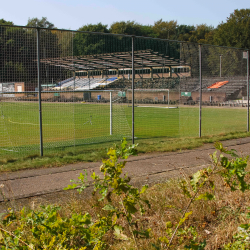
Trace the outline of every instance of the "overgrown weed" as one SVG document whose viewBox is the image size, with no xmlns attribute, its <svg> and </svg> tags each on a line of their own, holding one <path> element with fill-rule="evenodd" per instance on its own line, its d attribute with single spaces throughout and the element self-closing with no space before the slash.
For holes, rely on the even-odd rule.
<svg viewBox="0 0 250 250">
<path fill-rule="evenodd" d="M 2 218 L 0 240 L 0 244 L 13 246 L 17 245 L 21 249 L 32 249 L 36 243 L 39 248 L 42 240 L 46 238 L 46 249 L 126 249 L 160 249 L 248 249 L 249 243 L 245 239 L 249 236 L 250 220 L 250 192 L 249 163 L 246 158 L 237 156 L 234 150 L 229 151 L 220 144 L 215 145 L 221 154 L 212 154 L 213 164 L 209 168 L 199 171 L 194 174 L 181 171 L 179 179 L 171 179 L 161 184 L 156 184 L 148 189 L 144 187 L 137 189 L 130 185 L 128 177 L 121 175 L 126 162 L 120 159 L 126 159 L 133 147 L 126 149 L 126 143 L 122 143 L 122 148 L 111 148 L 108 152 L 109 158 L 103 161 L 101 169 L 104 175 L 102 179 L 93 173 L 92 176 L 97 194 L 91 198 L 75 197 L 66 204 L 42 207 L 38 209 L 24 209 L 19 212 L 10 211 Z M 85 175 L 80 175 L 77 182 L 68 188 L 77 188 L 82 192 L 87 186 Z M 151 204 L 147 209 L 142 203 Z M 223 156 L 229 154 L 230 158 Z"/>
</svg>

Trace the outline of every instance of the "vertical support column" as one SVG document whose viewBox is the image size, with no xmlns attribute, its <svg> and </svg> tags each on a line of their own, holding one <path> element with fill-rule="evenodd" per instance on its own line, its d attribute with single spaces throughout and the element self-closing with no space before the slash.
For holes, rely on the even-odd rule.
<svg viewBox="0 0 250 250">
<path fill-rule="evenodd" d="M 249 132 L 249 49 L 247 52 L 247 132 Z"/>
<path fill-rule="evenodd" d="M 39 109 L 39 116 L 40 134 L 40 155 L 43 156 L 43 141 L 42 124 L 42 113 L 41 96 L 41 86 L 40 69 L 40 30 L 41 29 L 37 28 L 37 69 L 38 85 L 38 89 Z"/>
<path fill-rule="evenodd" d="M 75 90 L 75 80 L 76 76 L 75 69 L 75 62 L 73 63 L 74 65 L 74 70 L 73 74 L 74 82 L 74 92 Z"/>
<path fill-rule="evenodd" d="M 143 73 L 144 75 L 143 70 L 144 70 L 143 65 L 143 57 L 142 59 L 142 78 L 141 76 L 142 82 L 142 87 L 143 85 Z"/>
<path fill-rule="evenodd" d="M 134 36 L 132 36 L 132 144 L 134 144 L 134 80 L 135 76 L 134 72 L 135 74 L 134 67 Z"/>
<path fill-rule="evenodd" d="M 222 63 L 221 58 L 222 60 L 222 55 L 220 53 L 220 77 L 221 79 L 222 71 Z"/>
<path fill-rule="evenodd" d="M 165 65 L 165 58 L 163 58 L 163 62 L 162 75 L 162 85 L 164 81 Z"/>
<path fill-rule="evenodd" d="M 172 68 L 173 67 L 169 66 L 169 77 L 172 78 Z"/>
<path fill-rule="evenodd" d="M 201 137 L 201 133 L 202 121 L 202 46 L 203 45 L 199 44 L 199 73 L 200 89 L 200 96 L 199 100 L 200 98 L 199 109 L 199 137 Z"/>
<path fill-rule="evenodd" d="M 150 67 L 150 78 L 153 79 L 153 69 L 154 68 Z"/>
<path fill-rule="evenodd" d="M 168 89 L 168 110 L 169 108 L 169 90 L 171 89 Z"/>
<path fill-rule="evenodd" d="M 112 135 L 112 92 L 110 92 L 110 135 Z"/>
<path fill-rule="evenodd" d="M 189 72 L 188 76 L 191 77 L 191 66 L 188 66 L 188 72 L 189 70 L 188 74 Z"/>
<path fill-rule="evenodd" d="M 87 71 L 89 82 L 89 91 L 90 89 L 90 75 L 89 70 Z"/>
<path fill-rule="evenodd" d="M 125 84 L 124 71 L 124 58 L 123 60 L 123 88 L 125 88 Z"/>
</svg>

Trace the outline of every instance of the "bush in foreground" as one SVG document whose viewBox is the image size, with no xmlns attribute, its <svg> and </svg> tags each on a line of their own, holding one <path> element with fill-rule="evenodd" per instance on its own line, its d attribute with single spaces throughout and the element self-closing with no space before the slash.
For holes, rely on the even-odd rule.
<svg viewBox="0 0 250 250">
<path fill-rule="evenodd" d="M 218 152 L 211 155 L 212 163 L 209 168 L 201 170 L 194 174 L 189 176 L 184 172 L 180 173 L 182 178 L 169 180 L 164 184 L 158 184 L 148 189 L 146 185 L 139 189 L 129 184 L 130 179 L 127 175 L 123 175 L 123 169 L 126 164 L 126 159 L 131 155 L 136 154 L 136 145 L 128 146 L 125 139 L 120 147 L 115 146 L 108 151 L 108 159 L 103 161 L 101 168 L 102 177 L 92 174 L 94 188 L 92 201 L 79 199 L 66 206 L 44 206 L 37 209 L 24 209 L 18 212 L 11 211 L 2 217 L 0 232 L 0 243 L 1 249 L 90 249 L 219 249 L 249 249 L 250 245 L 249 236 L 250 230 L 248 205 L 250 207 L 248 176 L 247 167 L 248 157 L 239 157 L 234 150 L 228 150 L 219 143 L 215 145 Z M 66 189 L 72 189 L 76 188 L 81 194 L 87 186 L 86 173 L 80 175 L 77 181 Z"/>
</svg>

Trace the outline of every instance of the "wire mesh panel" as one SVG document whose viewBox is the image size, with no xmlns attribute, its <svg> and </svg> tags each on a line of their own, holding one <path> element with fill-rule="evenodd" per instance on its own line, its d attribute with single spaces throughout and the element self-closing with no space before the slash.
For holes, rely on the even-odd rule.
<svg viewBox="0 0 250 250">
<path fill-rule="evenodd" d="M 247 130 L 247 59 L 245 51 L 236 49 L 165 40 L 100 33 L 46 29 L 42 28 L 28 28 L 0 26 L 0 158 L 15 154 L 23 156 L 42 153 L 41 149 L 45 148 L 45 155 L 50 152 L 91 143 L 98 143 L 119 140 L 124 137 L 131 138 L 133 126 L 135 138 L 171 137 L 208 135 Z"/>
<path fill-rule="evenodd" d="M 246 67 L 247 60 L 243 58 L 243 51 L 235 49 L 209 46 L 202 46 L 202 107 L 203 105 L 202 114 L 202 135 L 207 135 L 240 131 L 246 131 L 247 127 L 247 118 L 246 120 L 247 111 L 245 107 L 247 106 L 247 65 Z"/>
<path fill-rule="evenodd" d="M 174 43 L 158 40 L 143 38 L 136 38 L 134 47 L 135 77 L 134 85 L 135 89 L 134 93 L 135 109 L 135 136 L 139 138 L 166 137 L 177 137 L 179 134 L 179 111 L 178 107 L 179 97 L 179 80 L 178 69 L 180 65 L 178 43 Z M 128 90 L 129 100 L 132 100 L 132 91 Z"/>
<path fill-rule="evenodd" d="M 180 56 L 181 64 L 185 66 L 185 73 L 180 79 L 180 136 L 188 137 L 197 136 L 199 135 L 199 99 L 200 101 L 199 94 L 200 87 L 199 70 L 199 48 L 198 44 L 184 43 L 180 43 Z"/>
<path fill-rule="evenodd" d="M 51 54 L 41 60 L 44 70 L 44 85 L 48 91 L 43 91 L 43 111 L 44 115 L 43 119 L 44 145 L 49 148 L 54 147 L 78 146 L 88 143 L 98 143 L 108 141 L 120 140 L 125 136 L 131 138 L 131 129 L 128 123 L 125 111 L 122 104 L 123 100 L 118 94 L 119 90 L 125 87 L 125 82 L 119 75 L 120 68 L 126 63 L 126 67 L 132 67 L 127 63 L 131 63 L 131 40 L 129 44 L 128 38 L 110 36 L 97 34 L 62 31 L 53 31 L 53 36 L 46 36 L 53 41 L 45 43 L 51 46 L 56 37 L 59 44 L 59 50 L 52 50 Z M 50 69 L 53 72 L 50 78 Z M 52 77 L 55 84 L 52 84 Z"/>
<path fill-rule="evenodd" d="M 37 85 L 37 64 L 36 60 L 37 56 L 36 45 L 36 30 L 32 29 L 26 29 L 14 27 L 0 27 L 0 35 L 1 39 L 0 46 L 0 93 L 0 110 L 1 114 L 0 123 L 0 133 L 1 137 L 0 142 L 0 155 L 4 157 L 9 154 L 26 153 L 30 154 L 39 153 L 39 111 L 36 94 L 34 92 Z"/>
<path fill-rule="evenodd" d="M 41 97 L 42 101 L 42 121 L 43 143 L 45 151 L 45 155 L 51 148 L 59 147 L 74 146 L 75 140 L 75 123 L 74 118 L 75 114 L 74 105 L 74 85 L 70 93 L 63 92 L 64 89 L 57 88 L 63 86 L 62 82 L 66 83 L 73 78 L 74 69 L 73 64 L 73 32 L 40 29 L 40 78 L 42 89 L 42 93 Z M 69 65 L 64 65 L 64 58 L 69 61 Z"/>
</svg>

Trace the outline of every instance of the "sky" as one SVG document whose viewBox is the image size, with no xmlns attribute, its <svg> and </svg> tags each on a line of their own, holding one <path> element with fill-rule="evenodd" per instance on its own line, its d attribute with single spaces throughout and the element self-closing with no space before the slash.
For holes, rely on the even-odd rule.
<svg viewBox="0 0 250 250">
<path fill-rule="evenodd" d="M 58 28 L 76 30 L 84 25 L 101 23 L 107 24 L 109 28 L 111 24 L 118 21 L 133 21 L 145 25 L 153 25 L 155 21 L 161 20 L 168 21 L 175 20 L 178 24 L 193 25 L 206 24 L 216 27 L 222 22 L 226 22 L 227 18 L 236 9 L 250 8 L 250 0 L 211 0 L 207 1 L 201 0 L 126 0 L 123 1 L 119 0 L 50 0 L 2 0 L 0 7 L 0 19 L 14 22 L 14 24 L 23 26 L 27 24 L 29 18 L 38 18 L 47 17 L 48 21 L 52 23 Z"/>
</svg>

